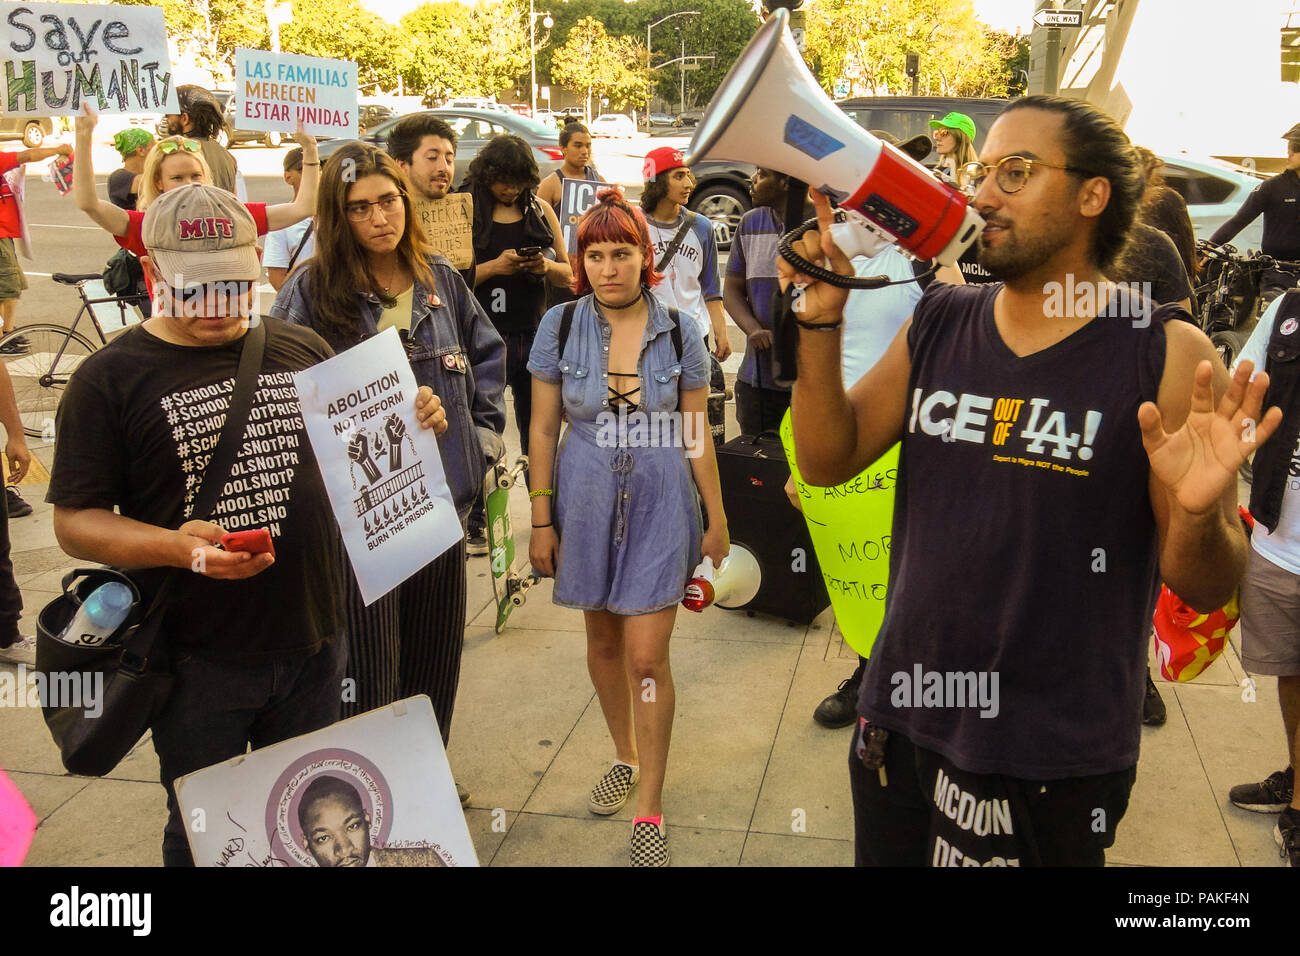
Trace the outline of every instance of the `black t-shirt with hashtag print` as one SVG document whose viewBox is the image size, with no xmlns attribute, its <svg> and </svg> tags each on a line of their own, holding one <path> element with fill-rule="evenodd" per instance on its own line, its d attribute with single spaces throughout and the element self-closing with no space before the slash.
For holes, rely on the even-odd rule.
<svg viewBox="0 0 1300 956">
<path fill-rule="evenodd" d="M 215 659 L 253 661 L 310 655 L 343 630 L 338 602 L 343 589 L 337 527 L 303 423 L 292 374 L 331 356 L 330 347 L 313 331 L 266 318 L 268 337 L 257 390 L 232 473 L 208 519 L 230 532 L 268 527 L 276 550 L 276 562 L 264 572 L 242 581 L 219 581 L 195 573 L 181 575 L 169 601 L 167 631 L 170 647 Z M 137 326 L 86 359 L 70 380 L 58 413 L 55 457 L 47 501 L 67 508 L 118 508 L 122 516 L 173 530 L 195 517 L 192 510 L 226 416 L 244 340 L 213 348 L 171 345 Z M 133 573 L 147 592 L 158 585 L 162 570 Z"/>
</svg>

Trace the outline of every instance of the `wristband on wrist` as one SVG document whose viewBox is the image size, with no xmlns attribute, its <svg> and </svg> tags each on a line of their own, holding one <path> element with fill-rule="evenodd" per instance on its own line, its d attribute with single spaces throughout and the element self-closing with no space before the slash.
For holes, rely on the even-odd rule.
<svg viewBox="0 0 1300 956">
<path fill-rule="evenodd" d="M 537 489 L 529 492 L 529 497 L 530 499 L 542 496 L 553 496 L 553 489 L 549 488 Z"/>
<path fill-rule="evenodd" d="M 838 329 L 843 325 L 843 317 L 831 323 L 812 323 L 796 318 L 794 320 L 797 326 L 803 329 L 814 331 L 828 331 Z"/>
<path fill-rule="evenodd" d="M 547 523 L 545 524 L 532 524 L 532 528 L 537 529 L 553 527 L 553 523 Z"/>
</svg>

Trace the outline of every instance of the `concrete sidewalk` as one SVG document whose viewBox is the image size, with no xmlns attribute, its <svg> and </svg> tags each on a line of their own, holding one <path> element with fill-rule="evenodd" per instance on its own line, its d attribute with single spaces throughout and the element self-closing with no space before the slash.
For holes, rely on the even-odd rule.
<svg viewBox="0 0 1300 956">
<path fill-rule="evenodd" d="M 680 611 L 672 645 L 677 709 L 664 803 L 673 865 L 852 865 L 852 814 L 846 764 L 851 730 L 827 731 L 810 719 L 815 705 L 853 671 L 857 655 L 843 643 L 829 610 L 807 628 L 765 616 L 711 609 L 700 615 Z M 632 809 L 601 819 L 587 811 L 587 794 L 614 756 L 587 672 L 582 614 L 551 605 L 549 581 L 533 589 L 502 635 L 493 633 L 494 608 L 487 558 L 469 560 L 468 630 L 449 756 L 458 781 L 473 794 L 467 816 L 482 865 L 626 865 Z M 1165 727 L 1144 729 L 1137 784 L 1108 861 L 1117 866 L 1281 866 L 1272 835 L 1275 816 L 1241 811 L 1226 801 L 1230 786 L 1259 779 L 1286 765 L 1275 679 L 1258 677 L 1258 700 L 1244 703 L 1239 685 L 1245 675 L 1233 647 L 1200 680 L 1185 686 L 1159 683 L 1170 714 Z M 46 866 L 161 865 L 160 838 L 166 816 L 156 757 L 147 737 L 107 779 L 75 778 L 64 773 L 38 709 L 0 706 L 0 762 L 41 820 L 26 863 Z M 21 489 L 37 511 L 10 523 L 14 566 L 27 611 L 23 631 L 31 633 L 38 610 L 57 595 L 64 571 L 79 565 L 56 547 L 43 485 Z M 522 540 L 528 526 L 526 495 L 517 491 L 511 508 Z M 510 410 L 507 444 L 519 448 Z M 48 468 L 51 448 L 32 447 Z M 731 406 L 728 435 L 737 434 Z"/>
</svg>

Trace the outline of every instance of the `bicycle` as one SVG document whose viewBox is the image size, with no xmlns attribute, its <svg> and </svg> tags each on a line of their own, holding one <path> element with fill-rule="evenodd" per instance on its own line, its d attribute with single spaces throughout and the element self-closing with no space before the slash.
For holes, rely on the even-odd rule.
<svg viewBox="0 0 1300 956">
<path fill-rule="evenodd" d="M 38 323 L 21 327 L 0 337 L 0 356 L 4 359 L 13 387 L 25 435 L 52 441 L 57 408 L 68 380 L 86 357 L 108 343 L 108 334 L 120 329 L 111 327 L 106 333 L 105 323 L 112 319 L 114 307 L 122 329 L 143 319 L 136 305 L 138 296 L 99 295 L 91 282 L 102 284 L 102 275 L 56 273 L 51 276 L 54 282 L 75 287 L 83 303 L 71 325 L 67 327 L 52 323 Z M 87 314 L 98 340 L 94 341 L 77 328 Z"/>
<path fill-rule="evenodd" d="M 1300 268 L 1300 263 L 1287 262 L 1259 253 L 1243 255 L 1232 245 L 1215 246 L 1206 239 L 1197 243 L 1198 256 L 1206 262 L 1200 282 L 1193 291 L 1201 328 L 1210 338 L 1225 366 L 1230 368 L 1264 310 L 1259 291 L 1260 276 L 1269 268 Z"/>
</svg>

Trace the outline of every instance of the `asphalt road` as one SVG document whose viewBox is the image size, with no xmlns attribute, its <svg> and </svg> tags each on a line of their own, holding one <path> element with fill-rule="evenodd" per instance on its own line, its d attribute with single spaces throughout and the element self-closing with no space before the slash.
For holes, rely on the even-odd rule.
<svg viewBox="0 0 1300 956">
<path fill-rule="evenodd" d="M 55 283 L 48 277 L 55 272 L 83 273 L 100 272 L 117 247 L 112 238 L 77 209 L 71 195 L 60 196 L 53 184 L 41 180 L 44 162 L 28 165 L 24 209 L 31 235 L 33 260 L 21 260 L 29 285 L 18 306 L 16 324 L 20 326 L 36 322 L 56 322 L 63 325 L 70 324 L 81 304 L 74 288 Z M 258 148 L 235 148 L 233 154 L 244 172 L 250 201 L 277 203 L 289 201 L 292 194 L 279 173 L 283 149 Z M 98 186 L 101 198 L 107 199 L 106 176 L 118 165 L 110 161 L 115 153 L 97 147 L 95 153 Z"/>
</svg>

